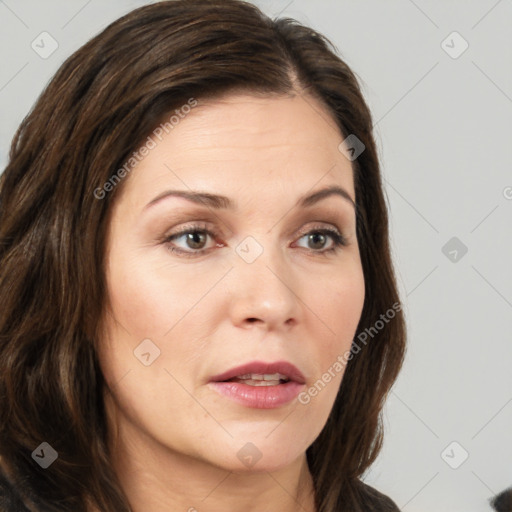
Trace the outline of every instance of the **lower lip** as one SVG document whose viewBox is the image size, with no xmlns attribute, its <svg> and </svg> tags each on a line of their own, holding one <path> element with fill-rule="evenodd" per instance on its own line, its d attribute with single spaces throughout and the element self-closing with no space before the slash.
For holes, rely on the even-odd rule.
<svg viewBox="0 0 512 512">
<path fill-rule="evenodd" d="M 282 384 L 270 386 L 252 386 L 237 382 L 210 382 L 210 385 L 219 393 L 246 407 L 262 409 L 270 409 L 282 406 L 292 401 L 297 397 L 304 385 L 294 381 L 289 381 Z"/>
</svg>

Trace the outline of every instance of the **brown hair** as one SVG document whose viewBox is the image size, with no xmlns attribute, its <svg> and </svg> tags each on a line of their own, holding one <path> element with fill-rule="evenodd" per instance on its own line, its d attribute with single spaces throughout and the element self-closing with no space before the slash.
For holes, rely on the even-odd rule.
<svg viewBox="0 0 512 512">
<path fill-rule="evenodd" d="M 105 512 L 126 512 L 131 510 L 109 461 L 106 419 L 102 396 L 104 382 L 96 355 L 100 320 L 106 304 L 104 266 L 105 239 L 111 208 L 122 187 L 123 181 L 100 200 L 94 195 L 131 156 L 163 116 L 192 98 L 202 99 L 241 90 L 261 94 L 291 94 L 303 91 L 325 103 L 344 137 L 354 133 L 367 147 L 353 163 L 357 211 L 357 232 L 366 286 L 366 296 L 358 331 L 369 327 L 399 299 L 388 244 L 388 220 L 372 126 L 372 118 L 354 74 L 325 37 L 291 19 L 269 19 L 254 6 L 239 0 L 174 0 L 143 6 L 114 22 L 65 61 L 19 128 L 12 143 L 9 162 L 0 180 L 0 440 L 0 453 L 5 471 L 34 510 L 61 511 L 85 511 L 87 501 Z M 405 348 L 405 326 L 401 310 L 347 366 L 342 385 L 325 428 L 307 451 L 319 512 L 363 510 L 364 498 L 360 478 L 379 454 L 382 441 L 381 407 L 401 367 Z M 45 440 L 58 452 L 58 459 L 45 471 L 34 462 L 30 453 Z"/>
</svg>

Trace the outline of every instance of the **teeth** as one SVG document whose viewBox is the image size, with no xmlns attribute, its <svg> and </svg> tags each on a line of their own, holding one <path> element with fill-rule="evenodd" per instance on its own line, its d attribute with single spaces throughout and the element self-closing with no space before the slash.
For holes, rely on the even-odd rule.
<svg viewBox="0 0 512 512">
<path fill-rule="evenodd" d="M 289 380 L 287 376 L 279 373 L 269 374 L 260 374 L 252 373 L 238 376 L 232 380 L 236 382 L 242 382 L 245 384 L 253 386 L 271 386 L 278 385 L 285 381 L 285 382 Z"/>
<path fill-rule="evenodd" d="M 246 374 L 237 376 L 236 378 L 240 379 L 263 380 L 269 381 L 274 380 L 288 380 L 288 377 L 279 373 L 269 374 L 263 374 L 249 373 L 251 374 Z"/>
<path fill-rule="evenodd" d="M 271 380 L 257 380 L 245 379 L 241 379 L 237 382 L 242 382 L 247 385 L 259 387 L 264 386 L 274 386 L 278 385 L 282 382 L 278 380 L 269 381 Z"/>
<path fill-rule="evenodd" d="M 267 381 L 276 380 L 282 380 L 287 379 L 287 377 L 278 373 L 274 373 L 276 374 L 267 374 L 263 375 L 263 379 Z"/>
</svg>

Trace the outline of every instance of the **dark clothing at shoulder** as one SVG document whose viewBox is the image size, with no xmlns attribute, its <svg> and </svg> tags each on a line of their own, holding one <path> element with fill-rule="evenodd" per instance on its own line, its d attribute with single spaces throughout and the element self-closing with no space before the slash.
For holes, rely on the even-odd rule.
<svg viewBox="0 0 512 512">
<path fill-rule="evenodd" d="M 361 493 L 362 499 L 361 508 L 366 511 L 366 510 L 374 512 L 400 512 L 400 510 L 396 504 L 392 499 L 378 491 L 376 489 L 361 481 L 362 488 L 361 489 Z"/>
<path fill-rule="evenodd" d="M 498 495 L 493 499 L 491 504 L 497 512 L 512 512 L 512 488 L 509 488 Z"/>
</svg>

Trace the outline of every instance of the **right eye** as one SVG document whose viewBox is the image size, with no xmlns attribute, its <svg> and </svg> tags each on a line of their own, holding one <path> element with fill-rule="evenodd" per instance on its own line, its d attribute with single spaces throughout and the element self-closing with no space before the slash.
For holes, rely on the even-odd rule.
<svg viewBox="0 0 512 512">
<path fill-rule="evenodd" d="M 187 257 L 193 257 L 196 255 L 201 255 L 209 249 L 204 249 L 204 245 L 206 244 L 208 237 L 216 239 L 220 236 L 215 232 L 209 229 L 204 225 L 194 225 L 188 226 L 176 233 L 172 234 L 165 238 L 164 242 L 169 250 L 173 253 Z M 176 247 L 175 240 L 183 239 L 188 248 L 184 248 Z M 217 247 L 222 245 L 216 244 Z"/>
</svg>

